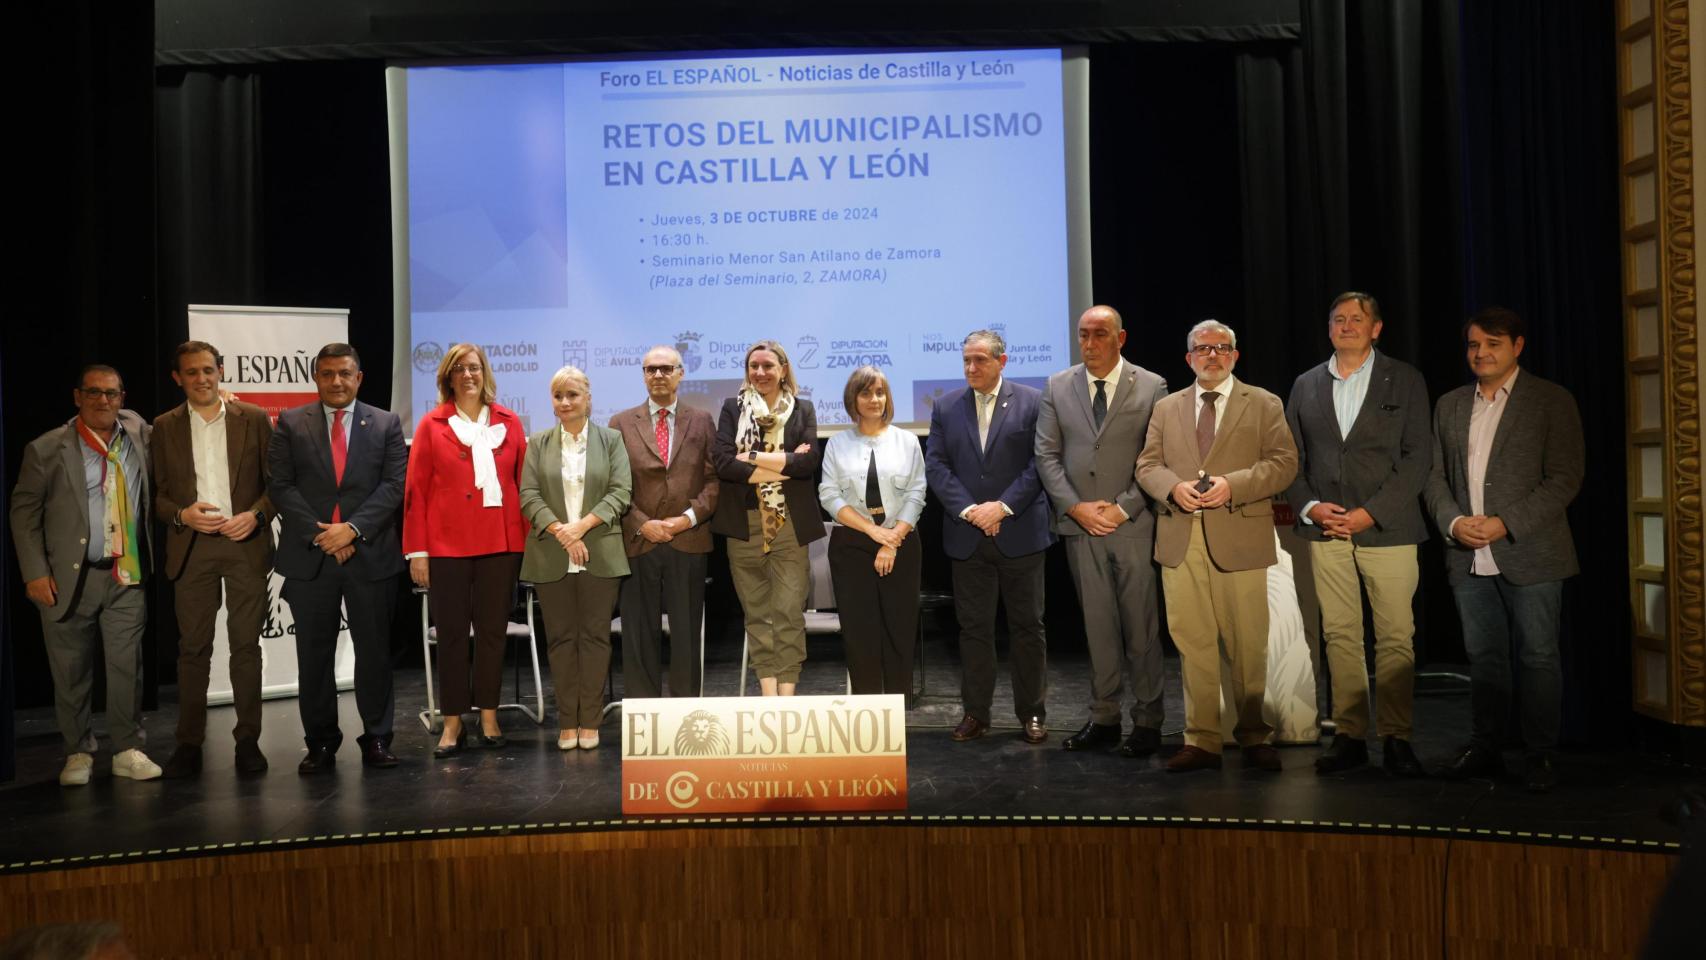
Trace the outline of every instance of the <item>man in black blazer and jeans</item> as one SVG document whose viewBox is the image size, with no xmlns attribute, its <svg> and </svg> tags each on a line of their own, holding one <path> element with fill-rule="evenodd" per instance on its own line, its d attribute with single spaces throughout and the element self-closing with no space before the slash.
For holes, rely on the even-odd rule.
<svg viewBox="0 0 1706 960">
<path fill-rule="evenodd" d="M 322 347 L 313 364 L 319 400 L 280 414 L 268 448 L 269 493 L 283 525 L 274 568 L 286 579 L 282 592 L 295 618 L 299 681 L 299 705 L 308 752 L 297 768 L 303 776 L 331 771 L 341 742 L 334 671 L 341 607 L 346 609 L 356 659 L 355 692 L 364 731 L 359 740 L 364 765 L 394 767 L 398 760 L 391 752 L 393 701 L 390 637 L 398 577 L 404 569 L 398 529 L 408 457 L 398 416 L 355 399 L 362 379 L 359 356 L 349 344 L 333 343 Z"/>
<path fill-rule="evenodd" d="M 1336 734 L 1330 747 L 1315 761 L 1318 773 L 1332 773 L 1365 765 L 1370 732 L 1383 736 L 1383 767 L 1394 776 L 1419 777 L 1424 772 L 1410 744 L 1414 672 L 1412 600 L 1418 583 L 1417 545 L 1428 537 L 1419 498 L 1428 475 L 1432 453 L 1426 385 L 1419 371 L 1374 349 L 1384 324 L 1376 300 L 1363 292 L 1346 292 L 1330 305 L 1328 332 L 1334 355 L 1297 377 L 1285 412 L 1298 450 L 1299 470 L 1287 496 L 1297 512 L 1296 532 L 1309 542 L 1314 581 L 1321 608 L 1325 654 L 1329 669 Z M 1366 589 L 1375 625 L 1376 724 L 1370 729 L 1369 688 L 1363 640 L 1362 594 Z"/>
<path fill-rule="evenodd" d="M 1443 771 L 1451 777 L 1491 776 L 1503 771 L 1500 743 L 1511 694 L 1511 647 L 1516 649 L 1523 738 L 1528 752 L 1525 773 L 1527 789 L 1544 793 L 1557 783 L 1554 755 L 1559 741 L 1562 683 L 1558 635 L 1563 580 L 1580 572 L 1565 511 L 1580 490 L 1585 464 L 1585 444 L 1577 404 L 1567 389 L 1517 367 L 1525 342 L 1523 320 L 1511 310 L 1490 307 L 1475 314 L 1464 327 L 1465 354 L 1476 381 L 1441 396 L 1435 411 L 1433 464 L 1426 490 L 1426 506 L 1447 541 L 1446 562 L 1472 668 L 1472 740 Z"/>
</svg>

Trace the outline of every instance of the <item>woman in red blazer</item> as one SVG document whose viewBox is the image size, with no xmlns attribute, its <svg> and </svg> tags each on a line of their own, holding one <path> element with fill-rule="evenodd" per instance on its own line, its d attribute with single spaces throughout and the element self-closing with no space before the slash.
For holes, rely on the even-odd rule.
<svg viewBox="0 0 1706 960">
<path fill-rule="evenodd" d="M 439 364 L 437 380 L 441 404 L 424 416 L 416 428 L 410 453 L 404 500 L 403 548 L 414 583 L 429 588 L 429 608 L 438 633 L 443 734 L 433 756 L 444 759 L 460 751 L 463 740 L 462 715 L 472 707 L 480 709 L 479 743 L 493 749 L 507 744 L 496 717 L 505 637 L 528 528 L 521 515 L 518 483 L 524 459 L 525 433 L 517 415 L 496 403 L 496 384 L 485 355 L 479 346 L 465 343 L 450 347 Z M 471 622 L 474 635 L 473 686 L 470 700 L 467 647 Z"/>
</svg>

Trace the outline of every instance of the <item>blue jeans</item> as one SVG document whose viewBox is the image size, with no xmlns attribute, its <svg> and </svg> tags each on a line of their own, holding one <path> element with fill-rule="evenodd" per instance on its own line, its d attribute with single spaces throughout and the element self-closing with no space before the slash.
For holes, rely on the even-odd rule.
<svg viewBox="0 0 1706 960">
<path fill-rule="evenodd" d="M 1476 742 L 1496 749 L 1501 741 L 1512 692 L 1511 649 L 1514 642 L 1518 662 L 1522 734 L 1528 750 L 1538 752 L 1552 751 L 1557 747 L 1561 722 L 1562 677 L 1559 650 L 1559 628 L 1562 580 L 1519 586 L 1498 575 L 1471 576 L 1453 587 L 1471 667 L 1472 736 Z"/>
</svg>

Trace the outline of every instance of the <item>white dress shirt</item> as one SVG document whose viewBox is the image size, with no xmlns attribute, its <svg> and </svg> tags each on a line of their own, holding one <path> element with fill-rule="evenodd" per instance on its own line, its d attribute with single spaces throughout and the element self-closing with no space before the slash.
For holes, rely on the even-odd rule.
<svg viewBox="0 0 1706 960">
<path fill-rule="evenodd" d="M 198 500 L 216 505 L 225 519 L 236 515 L 231 496 L 227 441 L 226 403 L 220 399 L 217 414 L 210 422 L 192 407 L 187 411 Z"/>
<path fill-rule="evenodd" d="M 1114 397 L 1118 386 L 1121 382 L 1124 365 L 1123 357 L 1120 357 L 1113 368 L 1102 379 L 1105 383 L 1104 394 L 1109 412 L 1113 409 Z M 1088 395 L 1093 408 L 1096 392 L 1096 384 L 1098 379 L 1086 368 Z"/>
<path fill-rule="evenodd" d="M 571 523 L 579 520 L 583 515 L 588 436 L 588 429 L 584 424 L 581 433 L 576 436 L 563 427 L 559 428 L 561 447 L 560 474 L 563 486 L 566 517 L 562 522 Z M 570 560 L 567 565 L 567 573 L 578 573 L 586 570 L 585 566 Z"/>
</svg>

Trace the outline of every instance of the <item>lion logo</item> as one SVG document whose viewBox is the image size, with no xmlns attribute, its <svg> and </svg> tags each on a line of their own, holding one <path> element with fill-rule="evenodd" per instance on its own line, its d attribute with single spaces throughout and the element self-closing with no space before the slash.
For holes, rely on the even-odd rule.
<svg viewBox="0 0 1706 960">
<path fill-rule="evenodd" d="M 677 732 L 674 743 L 674 753 L 679 756 L 694 756 L 728 754 L 732 751 L 727 734 L 720 720 L 714 713 L 704 710 L 696 710 L 686 716 Z"/>
</svg>

